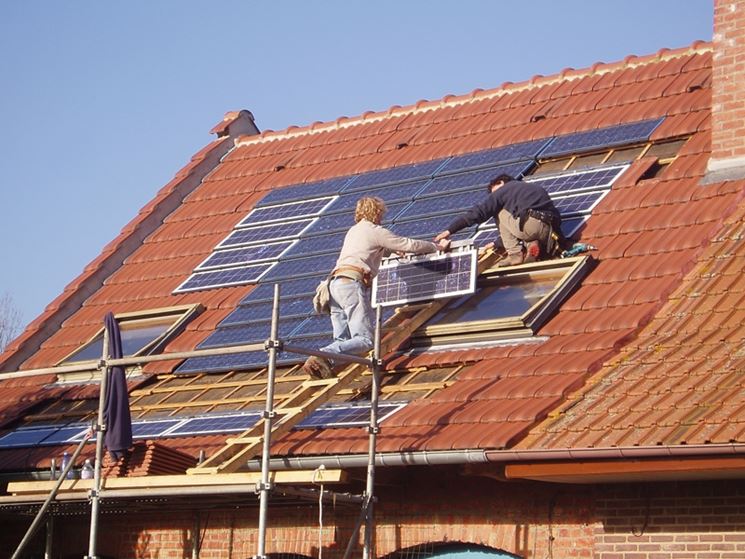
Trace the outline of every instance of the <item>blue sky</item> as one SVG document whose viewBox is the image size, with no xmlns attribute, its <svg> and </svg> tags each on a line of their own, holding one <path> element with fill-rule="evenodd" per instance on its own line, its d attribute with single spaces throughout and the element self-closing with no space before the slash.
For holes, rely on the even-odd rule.
<svg viewBox="0 0 745 559">
<path fill-rule="evenodd" d="M 122 2 L 30 0 L 0 4 L 0 198 L 4 210 L 0 225 L 0 296 L 7 292 L 27 323 L 35 318 L 195 153 L 210 141 L 209 131 L 227 111 L 245 108 L 253 112 L 259 128 L 276 130 L 440 97 L 556 73 L 567 67 L 584 68 L 598 61 L 613 62 L 631 54 L 643 55 L 712 38 L 712 0 L 547 0 L 443 2 L 435 0 L 317 1 L 213 1 L 171 0 Z"/>
</svg>

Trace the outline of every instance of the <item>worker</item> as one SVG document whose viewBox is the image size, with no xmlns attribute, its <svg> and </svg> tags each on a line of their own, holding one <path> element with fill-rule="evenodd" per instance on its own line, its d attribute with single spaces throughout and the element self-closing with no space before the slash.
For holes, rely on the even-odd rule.
<svg viewBox="0 0 745 559">
<path fill-rule="evenodd" d="M 450 241 L 445 239 L 438 242 L 419 240 L 398 236 L 381 226 L 386 207 L 382 199 L 375 197 L 364 197 L 357 201 L 355 212 L 355 223 L 346 234 L 341 251 L 331 276 L 329 288 L 333 342 L 319 349 L 325 353 L 363 355 L 373 348 L 374 313 L 371 304 L 371 281 L 377 274 L 382 258 L 393 253 L 403 254 L 408 253 L 422 254 L 445 250 L 449 247 Z M 304 372 L 315 378 L 332 378 L 346 362 L 314 356 L 310 356 L 303 365 Z"/>
<path fill-rule="evenodd" d="M 490 181 L 487 188 L 489 193 L 486 199 L 452 221 L 446 230 L 435 236 L 435 243 L 445 240 L 457 232 L 467 227 L 484 222 L 493 217 L 498 226 L 502 242 L 506 251 L 506 256 L 496 264 L 500 267 L 515 265 L 539 260 L 542 256 L 554 254 L 554 235 L 561 240 L 561 218 L 553 203 L 545 190 L 537 185 L 516 180 L 509 174 L 500 174 Z"/>
</svg>

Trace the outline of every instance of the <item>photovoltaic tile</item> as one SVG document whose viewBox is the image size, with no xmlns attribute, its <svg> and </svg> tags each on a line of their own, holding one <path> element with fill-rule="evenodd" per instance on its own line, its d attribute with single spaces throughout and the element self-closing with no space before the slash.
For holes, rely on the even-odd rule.
<svg viewBox="0 0 745 559">
<path fill-rule="evenodd" d="M 255 282 L 268 270 L 275 264 L 272 263 L 264 264 L 239 268 L 231 268 L 212 271 L 194 273 L 183 283 L 173 292 L 187 292 L 216 287 L 220 287 Z"/>
<path fill-rule="evenodd" d="M 464 252 L 439 254 L 435 256 L 396 260 L 389 261 L 382 265 L 379 273 L 373 284 L 373 305 L 394 305 L 470 293 L 474 293 L 476 273 L 476 249 Z"/>
<path fill-rule="evenodd" d="M 214 251 L 208 258 L 195 269 L 200 270 L 253 263 L 277 258 L 295 242 L 293 241 L 285 241 L 283 242 L 258 245 L 233 249 L 219 250 Z"/>
<path fill-rule="evenodd" d="M 563 155 L 592 151 L 598 149 L 630 144 L 647 141 L 653 132 L 665 118 L 659 118 L 582 132 L 556 137 L 539 156 L 543 158 L 557 157 Z"/>
</svg>

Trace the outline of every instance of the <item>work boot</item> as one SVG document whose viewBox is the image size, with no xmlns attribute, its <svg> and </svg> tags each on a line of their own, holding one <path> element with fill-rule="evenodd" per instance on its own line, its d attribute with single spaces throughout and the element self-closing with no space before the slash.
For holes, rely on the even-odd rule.
<svg viewBox="0 0 745 559">
<path fill-rule="evenodd" d="M 327 359 L 315 356 L 310 356 L 303 366 L 303 371 L 310 375 L 312 378 L 319 379 L 328 379 L 336 376 L 333 369 L 331 362 Z"/>
<path fill-rule="evenodd" d="M 523 263 L 524 259 L 522 252 L 508 254 L 497 262 L 497 267 L 505 267 L 518 265 Z"/>
<path fill-rule="evenodd" d="M 526 255 L 523 261 L 525 263 L 529 263 L 539 261 L 541 256 L 541 244 L 537 241 L 532 241 L 527 244 L 526 251 Z"/>
</svg>

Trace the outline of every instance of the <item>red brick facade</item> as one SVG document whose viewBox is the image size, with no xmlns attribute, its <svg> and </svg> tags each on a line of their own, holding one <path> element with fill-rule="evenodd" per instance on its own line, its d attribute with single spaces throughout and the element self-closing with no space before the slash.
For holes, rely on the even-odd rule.
<svg viewBox="0 0 745 559">
<path fill-rule="evenodd" d="M 727 160 L 745 159 L 745 60 L 741 57 L 745 49 L 745 3 L 741 0 L 716 0 L 714 10 L 714 41 L 715 53 L 713 59 L 712 126 L 712 161 L 709 167 L 720 165 Z"/>
<path fill-rule="evenodd" d="M 529 483 L 500 483 L 489 479 L 448 477 L 448 485 L 423 475 L 421 480 L 405 479 L 383 491 L 377 513 L 377 557 L 404 550 L 400 557 L 415 557 L 440 542 L 465 542 L 484 545 L 527 559 L 732 559 L 745 557 L 745 482 L 690 482 L 600 486 L 591 487 Z M 166 515 L 153 512 L 121 514 L 108 513 L 102 516 L 99 547 L 100 556 L 127 559 L 177 558 L 191 557 L 196 513 L 185 511 Z M 211 510 L 205 506 L 198 514 L 202 540 L 199 559 L 242 559 L 256 554 L 257 509 Z M 312 503 L 307 506 L 271 508 L 266 551 L 318 556 L 318 507 Z M 323 558 L 341 558 L 360 509 L 348 506 L 326 506 L 323 512 Z M 88 516 L 57 516 L 54 557 L 82 557 L 87 550 Z M 18 538 L 29 521 L 3 519 L 3 550 L 12 549 L 8 538 Z M 43 549 L 43 529 L 32 546 L 38 553 Z M 361 556 L 359 547 L 353 556 Z"/>
</svg>

